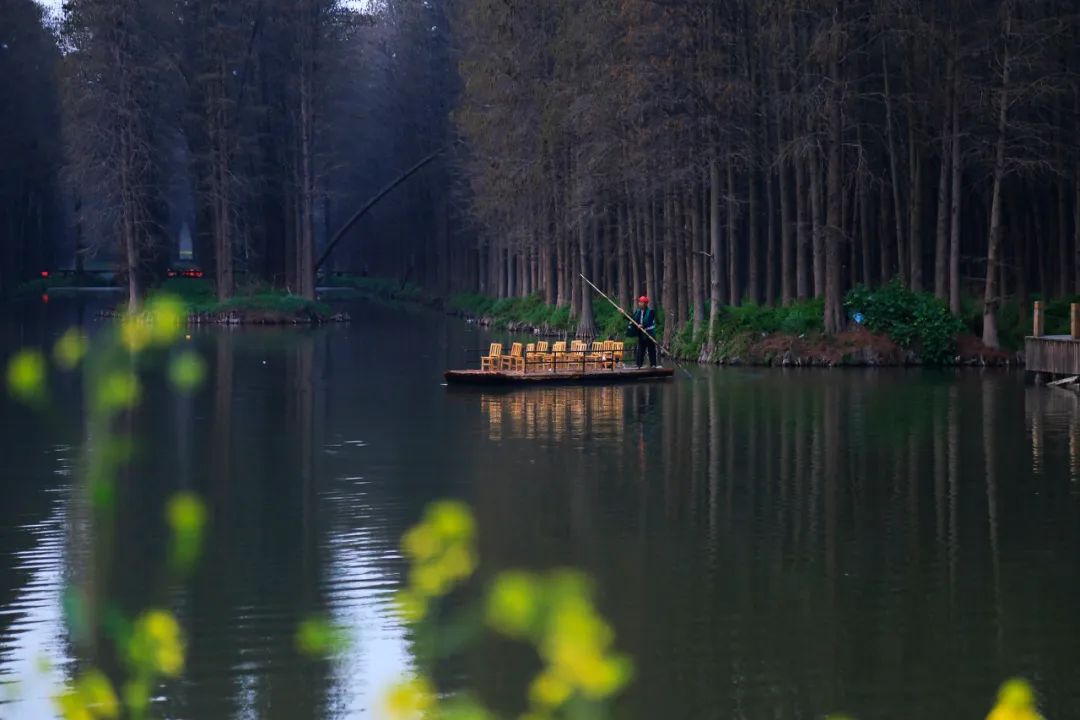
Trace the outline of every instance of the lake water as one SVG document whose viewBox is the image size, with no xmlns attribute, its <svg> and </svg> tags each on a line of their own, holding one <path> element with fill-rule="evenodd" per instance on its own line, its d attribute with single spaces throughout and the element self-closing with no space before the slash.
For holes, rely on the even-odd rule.
<svg viewBox="0 0 1080 720">
<path fill-rule="evenodd" d="M 491 392 L 450 390 L 441 383 L 444 368 L 471 366 L 491 336 L 464 322 L 421 310 L 352 303 L 352 324 L 312 330 L 197 330 L 190 342 L 208 359 L 208 382 L 189 399 L 152 380 L 134 422 L 142 455 L 137 470 L 122 478 L 117 531 L 104 538 L 92 521 L 75 468 L 86 432 L 79 377 L 55 379 L 52 411 L 42 416 L 0 399 L 0 701 L 2 718 L 50 718 L 50 683 L 68 676 L 97 651 L 72 644 L 63 619 L 67 582 L 94 583 L 125 613 L 151 604 L 171 606 L 190 633 L 188 672 L 158 697 L 158 714 L 178 719 L 372 717 L 382 688 L 413 665 L 413 644 L 389 605 L 405 571 L 397 541 L 433 498 L 456 497 L 469 501 L 478 517 L 481 577 L 507 567 L 575 566 L 592 574 L 621 649 L 634 658 L 637 678 L 617 706 L 619 718 L 816 718 L 840 710 L 862 719 L 984 718 L 1000 680 L 1019 673 L 1035 682 L 1047 718 L 1080 718 L 1080 405 L 1066 392 L 1025 385 L 1022 374 L 993 371 L 702 369 L 668 384 Z M 487 642 L 438 668 L 443 689 L 470 688 L 508 715 L 519 710 L 533 659 L 508 643 Z M 161 505 L 177 489 L 193 489 L 205 497 L 211 516 L 207 550 L 193 579 L 179 587 L 161 577 L 166 538 Z M 68 325 L 101 326 L 92 316 L 104 299 L 55 298 L 6 306 L 0 318 L 0 356 L 24 345 L 49 344 Z M 349 648 L 330 662 L 306 660 L 293 646 L 297 623 L 319 612 L 348 628 Z"/>
</svg>

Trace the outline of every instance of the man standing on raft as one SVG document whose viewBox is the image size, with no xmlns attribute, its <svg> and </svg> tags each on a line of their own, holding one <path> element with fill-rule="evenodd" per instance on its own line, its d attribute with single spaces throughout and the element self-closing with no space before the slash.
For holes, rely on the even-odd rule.
<svg viewBox="0 0 1080 720">
<path fill-rule="evenodd" d="M 653 339 L 656 332 L 656 315 L 655 310 L 649 307 L 649 298 L 641 295 L 638 299 L 638 308 L 633 314 L 633 322 L 627 324 L 627 337 L 636 337 L 638 342 L 636 356 L 636 363 L 638 368 L 642 368 L 647 350 L 651 367 L 657 367 L 656 350 L 656 345 Z M 638 326 L 644 329 L 647 333 L 643 332 Z"/>
</svg>

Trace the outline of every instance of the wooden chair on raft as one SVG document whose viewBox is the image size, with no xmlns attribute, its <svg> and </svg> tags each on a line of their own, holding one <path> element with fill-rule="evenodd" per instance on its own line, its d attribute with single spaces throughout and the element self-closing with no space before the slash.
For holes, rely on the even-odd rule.
<svg viewBox="0 0 1080 720">
<path fill-rule="evenodd" d="M 535 366 L 537 362 L 536 353 L 536 343 L 529 343 L 525 345 L 524 358 L 523 372 L 528 372 L 531 366 Z"/>
<path fill-rule="evenodd" d="M 491 343 L 487 355 L 481 357 L 481 370 L 497 370 L 501 369 L 502 363 L 502 343 Z"/>
<path fill-rule="evenodd" d="M 560 364 L 566 363 L 569 355 L 565 341 L 556 341 L 552 346 L 551 359 L 550 361 L 554 370 L 558 370 Z"/>
<path fill-rule="evenodd" d="M 512 343 L 510 354 L 501 356 L 501 365 L 500 369 L 525 372 L 525 359 L 523 353 L 523 344 L 519 342 Z"/>
</svg>

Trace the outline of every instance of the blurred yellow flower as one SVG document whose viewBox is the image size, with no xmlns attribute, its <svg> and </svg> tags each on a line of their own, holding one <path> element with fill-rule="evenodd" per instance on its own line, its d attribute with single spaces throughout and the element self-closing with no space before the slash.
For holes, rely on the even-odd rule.
<svg viewBox="0 0 1080 720">
<path fill-rule="evenodd" d="M 88 341 L 84 333 L 77 328 L 70 328 L 56 341 L 53 354 L 56 362 L 63 370 L 70 370 L 77 366 L 87 352 L 88 346 Z"/>
<path fill-rule="evenodd" d="M 342 650 L 347 644 L 347 637 L 344 630 L 323 617 L 317 616 L 312 616 L 303 620 L 298 627 L 295 639 L 297 649 L 300 653 L 313 658 L 326 658 Z"/>
<path fill-rule="evenodd" d="M 136 376 L 128 371 L 114 371 L 103 377 L 97 388 L 97 402 L 100 409 L 110 412 L 132 407 L 138 399 L 140 392 L 140 385 Z"/>
<path fill-rule="evenodd" d="M 522 638 L 527 635 L 536 621 L 539 610 L 540 592 L 536 578 L 531 574 L 519 571 L 510 571 L 500 574 L 494 581 L 488 595 L 486 607 L 486 617 L 488 624 L 498 631 L 512 637 Z"/>
<path fill-rule="evenodd" d="M 111 683 L 103 673 L 93 669 L 87 671 L 75 682 L 74 686 L 56 698 L 56 704 L 62 716 L 67 720 L 81 720 L 110 719 L 119 717 L 119 704 Z"/>
<path fill-rule="evenodd" d="M 147 311 L 149 318 L 149 329 L 152 341 L 159 345 L 166 345 L 179 338 L 183 333 L 187 320 L 187 315 L 185 307 L 181 300 L 172 296 L 166 295 L 154 297 L 149 304 Z"/>
<path fill-rule="evenodd" d="M 403 537 L 402 548 L 406 555 L 414 560 L 424 561 L 429 559 L 439 552 L 440 546 L 440 539 L 433 527 L 427 524 L 419 524 L 408 531 Z"/>
<path fill-rule="evenodd" d="M 384 700 L 384 715 L 390 720 L 422 720 L 430 710 L 434 707 L 436 698 L 434 690 L 429 681 L 421 677 L 415 677 L 392 686 L 387 693 Z"/>
<path fill-rule="evenodd" d="M 132 352 L 139 352 L 147 346 L 151 339 L 151 330 L 149 324 L 140 314 L 128 313 L 121 319 L 120 336 L 123 346 Z"/>
<path fill-rule="evenodd" d="M 129 646 L 129 657 L 137 667 L 156 672 L 168 677 L 175 677 L 182 672 L 184 664 L 184 651 L 180 628 L 175 618 L 171 613 L 161 610 L 151 610 L 145 612 L 137 621 Z"/>
<path fill-rule="evenodd" d="M 1029 683 L 1021 678 L 1014 678 L 1003 683 L 998 693 L 997 703 L 988 716 L 986 720 L 1042 720 L 1036 709 L 1034 693 Z"/>
<path fill-rule="evenodd" d="M 435 503 L 428 510 L 426 520 L 435 530 L 439 535 L 448 540 L 472 540 L 474 533 L 474 522 L 473 517 L 467 505 L 459 501 L 448 500 Z"/>
<path fill-rule="evenodd" d="M 529 692 L 530 700 L 537 706 L 552 708 L 560 706 L 569 698 L 572 692 L 572 687 L 557 675 L 550 671 L 542 671 L 530 684 Z"/>
<path fill-rule="evenodd" d="M 7 371 L 7 382 L 9 390 L 13 396 L 25 402 L 32 402 L 40 399 L 44 393 L 46 368 L 44 358 L 38 350 L 21 350 L 9 360 Z"/>
<path fill-rule="evenodd" d="M 201 357 L 195 352 L 189 350 L 181 353 L 170 362 L 169 369 L 169 378 L 174 387 L 183 392 L 189 392 L 201 384 L 205 376 L 206 369 L 205 364 Z"/>
<path fill-rule="evenodd" d="M 395 602 L 398 612 L 407 623 L 416 623 L 423 619 L 427 613 L 427 600 L 422 596 L 409 590 L 402 590 L 395 595 Z"/>
</svg>

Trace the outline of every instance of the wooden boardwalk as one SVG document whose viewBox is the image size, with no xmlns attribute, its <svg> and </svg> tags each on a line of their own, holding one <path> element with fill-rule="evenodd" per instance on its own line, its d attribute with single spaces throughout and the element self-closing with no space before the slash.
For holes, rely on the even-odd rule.
<svg viewBox="0 0 1080 720">
<path fill-rule="evenodd" d="M 1067 376 L 1080 375 L 1080 339 L 1075 339 L 1068 335 L 1046 335 L 1038 337 L 1025 337 L 1025 366 L 1028 371 L 1046 374 Z"/>
<path fill-rule="evenodd" d="M 1033 326 L 1032 335 L 1025 338 L 1024 347 L 1025 363 L 1026 371 L 1057 376 L 1080 376 L 1080 304 L 1072 304 L 1070 310 L 1071 335 L 1048 335 L 1044 333 L 1045 323 L 1044 307 L 1042 301 L 1036 301 L 1034 305 Z"/>
</svg>

